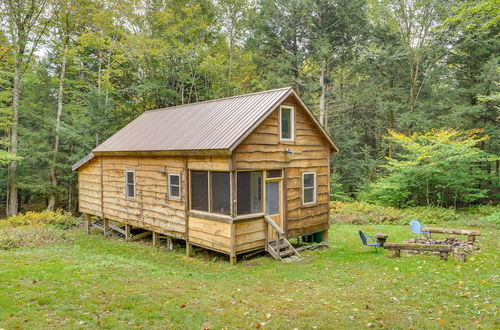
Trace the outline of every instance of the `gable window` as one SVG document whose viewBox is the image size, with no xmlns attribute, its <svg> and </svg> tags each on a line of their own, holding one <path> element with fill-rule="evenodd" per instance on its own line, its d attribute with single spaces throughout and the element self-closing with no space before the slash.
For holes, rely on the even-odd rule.
<svg viewBox="0 0 500 330">
<path fill-rule="evenodd" d="M 315 204 L 316 202 L 316 174 L 317 173 L 313 172 L 302 173 L 302 200 L 304 205 L 311 204 Z"/>
<path fill-rule="evenodd" d="M 181 184 L 180 174 L 169 174 L 168 177 L 168 197 L 172 199 L 175 199 L 180 200 L 181 196 L 181 189 L 180 182 Z"/>
<path fill-rule="evenodd" d="M 279 118 L 280 124 L 280 140 L 283 141 L 290 142 L 294 140 L 294 108 L 290 106 L 280 106 L 280 114 Z"/>
<path fill-rule="evenodd" d="M 242 215 L 254 213 L 258 213 L 262 212 L 262 171 L 244 171 L 240 172 L 237 172 L 237 215 Z"/>
<path fill-rule="evenodd" d="M 230 172 L 200 171 L 191 171 L 191 209 L 221 214 L 229 215 L 231 202 L 230 193 Z"/>
<path fill-rule="evenodd" d="M 126 170 L 125 175 L 125 194 L 127 198 L 135 198 L 135 171 L 133 170 Z"/>
</svg>

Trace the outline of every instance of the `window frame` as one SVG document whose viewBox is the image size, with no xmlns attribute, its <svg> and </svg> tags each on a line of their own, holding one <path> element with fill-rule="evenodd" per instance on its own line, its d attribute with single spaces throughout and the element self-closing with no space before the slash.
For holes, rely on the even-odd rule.
<svg viewBox="0 0 500 330">
<path fill-rule="evenodd" d="M 182 191 L 181 174 L 179 173 L 168 173 L 167 178 L 168 176 L 167 189 L 167 195 L 169 199 L 176 200 L 181 200 L 182 195 Z M 179 178 L 179 182 L 178 186 L 179 190 L 179 195 L 177 196 L 172 196 L 171 189 L 172 184 L 171 183 L 171 178 L 172 176 L 176 176 Z M 172 186 L 176 186 L 178 185 L 174 185 Z"/>
<path fill-rule="evenodd" d="M 194 169 L 189 169 L 189 181 L 188 188 L 189 196 L 188 200 L 189 204 L 189 210 L 196 212 L 203 212 L 220 216 L 226 217 L 230 217 L 233 213 L 232 191 L 233 189 L 233 176 L 231 175 L 232 171 L 218 170 Z M 230 185 L 229 198 L 230 196 L 229 204 L 230 208 L 229 211 L 229 215 L 221 213 L 213 212 L 212 207 L 212 193 L 211 195 L 212 189 L 212 172 L 220 172 L 229 173 Z M 207 172 L 207 202 L 208 204 L 207 211 L 194 209 L 192 207 L 192 184 L 193 182 L 192 177 L 192 172 Z"/>
<path fill-rule="evenodd" d="M 233 186 L 231 188 L 236 190 L 235 198 L 236 196 L 236 205 L 235 216 L 238 217 L 245 217 L 259 214 L 263 214 L 265 211 L 265 199 L 264 201 L 265 194 L 266 172 L 265 170 L 243 169 L 245 170 L 236 170 L 235 181 Z M 261 211 L 259 212 L 252 212 L 244 214 L 239 214 L 238 211 L 238 204 L 237 202 L 239 198 L 238 193 L 238 173 L 242 173 L 240 172 L 260 172 L 261 176 L 260 189 L 261 189 L 260 194 L 260 205 Z"/>
<path fill-rule="evenodd" d="M 317 203 L 317 177 L 316 172 L 303 172 L 302 175 L 302 205 L 313 205 Z M 309 189 L 311 188 L 315 189 L 314 190 L 313 197 L 313 201 L 307 202 L 305 202 L 305 189 Z M 312 174 L 313 176 L 313 186 L 311 187 L 305 187 L 305 177 L 306 175 L 310 175 Z"/>
<path fill-rule="evenodd" d="M 135 169 L 125 169 L 125 181 L 124 179 L 125 185 L 125 198 L 128 199 L 135 199 L 136 197 L 136 173 Z M 129 196 L 128 191 L 129 193 L 128 187 L 132 184 L 128 182 L 128 173 L 133 173 L 133 184 L 132 182 L 133 188 L 133 196 Z"/>
<path fill-rule="evenodd" d="M 295 134 L 294 135 L 295 129 L 295 108 L 292 106 L 286 105 L 282 105 L 280 106 L 279 115 L 279 133 L 280 141 L 283 142 L 294 142 Z M 283 133 L 282 126 L 282 110 L 285 109 L 289 109 L 290 111 L 290 138 L 283 138 L 282 133 Z"/>
</svg>

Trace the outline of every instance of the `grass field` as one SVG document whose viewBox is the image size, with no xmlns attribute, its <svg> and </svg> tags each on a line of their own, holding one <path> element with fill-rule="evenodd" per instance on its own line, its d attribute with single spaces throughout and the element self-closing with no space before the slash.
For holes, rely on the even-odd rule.
<svg viewBox="0 0 500 330">
<path fill-rule="evenodd" d="M 82 229 L 69 230 L 74 242 L 56 244 L 48 246 L 0 251 L 0 329 L 25 328 L 177 328 L 181 329 L 224 328 L 315 329 L 383 327 L 400 329 L 419 328 L 499 328 L 498 302 L 500 298 L 498 252 L 500 230 L 484 228 L 477 242 L 482 250 L 475 252 L 464 265 L 453 260 L 443 261 L 432 255 L 403 256 L 399 259 L 388 257 L 389 253 L 377 254 L 361 244 L 356 230 L 362 229 L 369 233 L 386 232 L 392 242 L 412 237 L 408 227 L 395 225 L 332 225 L 330 232 L 331 249 L 302 253 L 303 261 L 283 264 L 265 256 L 255 257 L 232 266 L 221 256 L 209 253 L 198 253 L 195 258 L 187 258 L 182 248 L 170 252 L 152 247 L 146 242 L 127 243 L 118 238 L 105 238 L 97 232 L 88 237 Z"/>
</svg>

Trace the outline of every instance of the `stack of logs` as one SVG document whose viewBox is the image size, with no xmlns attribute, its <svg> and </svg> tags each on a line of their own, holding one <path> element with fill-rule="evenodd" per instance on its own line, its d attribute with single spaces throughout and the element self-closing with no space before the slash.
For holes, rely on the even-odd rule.
<svg viewBox="0 0 500 330">
<path fill-rule="evenodd" d="M 448 246 L 452 248 L 455 259 L 458 261 L 466 262 L 466 255 L 471 253 L 475 250 L 479 250 L 479 246 L 474 245 L 469 242 L 458 239 L 452 236 L 443 240 L 435 239 L 420 238 L 410 239 L 403 242 L 406 243 L 413 244 L 436 245 L 443 245 Z M 414 253 L 416 254 L 421 252 L 414 250 L 416 251 L 406 251 L 409 253 Z M 439 254 L 439 252 L 432 252 L 436 254 Z"/>
</svg>

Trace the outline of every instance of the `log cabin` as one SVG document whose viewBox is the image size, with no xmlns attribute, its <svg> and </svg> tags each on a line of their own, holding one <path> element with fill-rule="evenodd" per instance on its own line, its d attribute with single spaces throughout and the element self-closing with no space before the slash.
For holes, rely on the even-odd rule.
<svg viewBox="0 0 500 330">
<path fill-rule="evenodd" d="M 239 255 L 258 250 L 268 251 L 277 260 L 297 253 L 287 239 L 313 234 L 326 241 L 329 225 L 329 206 L 330 156 L 338 151 L 331 138 L 292 87 L 278 89 L 146 111 L 94 149 L 90 154 L 73 165 L 73 170 L 78 172 L 79 211 L 86 215 L 89 228 L 96 217 L 103 223 L 105 235 L 111 224 L 122 227 L 128 236 L 131 228 L 140 228 L 152 232 L 154 242 L 161 235 L 185 241 L 187 254 L 192 255 L 193 245 L 227 254 L 232 265 Z"/>
</svg>

